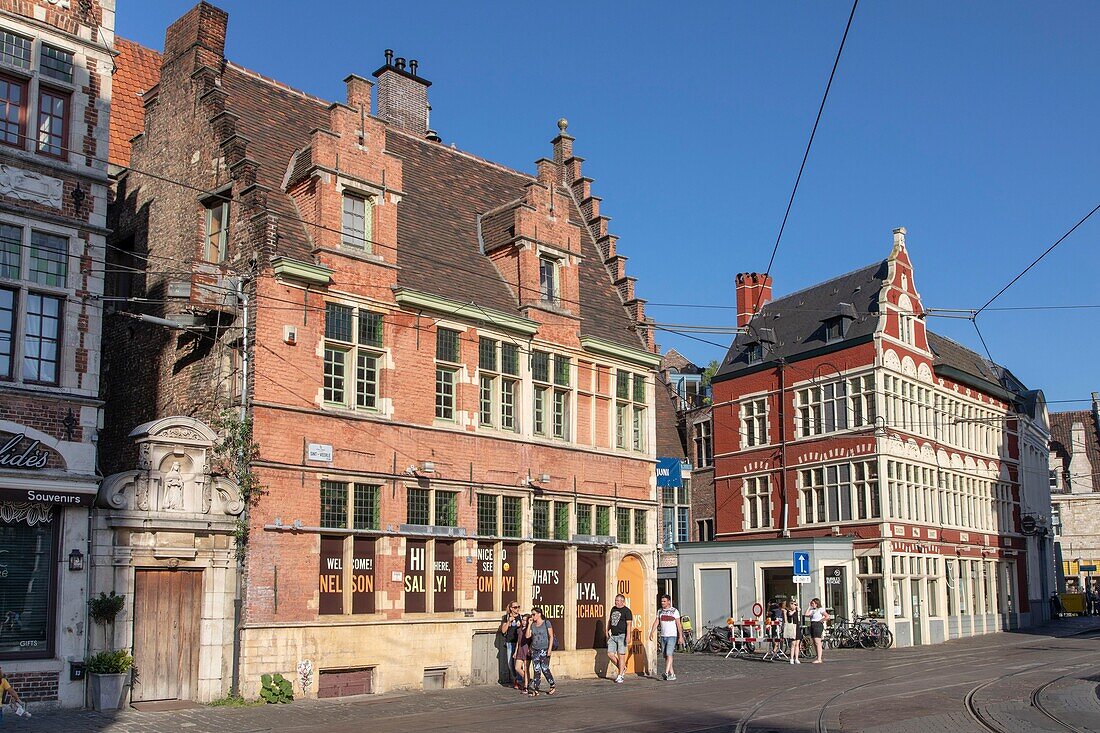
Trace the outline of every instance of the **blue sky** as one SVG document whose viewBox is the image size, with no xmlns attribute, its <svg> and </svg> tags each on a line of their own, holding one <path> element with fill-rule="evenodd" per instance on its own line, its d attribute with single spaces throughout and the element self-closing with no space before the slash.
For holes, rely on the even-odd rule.
<svg viewBox="0 0 1100 733">
<path fill-rule="evenodd" d="M 420 74 L 431 80 L 432 125 L 448 144 L 526 171 L 549 152 L 557 118 L 565 116 L 615 234 L 651 316 L 661 323 L 734 324 L 733 310 L 669 307 L 658 303 L 734 305 L 734 273 L 765 268 L 850 7 L 846 2 L 597 3 L 582 2 L 478 4 L 422 0 L 403 4 L 221 0 L 230 17 L 227 54 L 232 60 L 321 97 L 343 100 L 343 76 L 376 70 L 386 47 L 420 62 Z M 977 308 L 1099 201 L 1100 46 L 1095 41 L 1100 4 L 1085 2 L 888 3 L 861 2 L 773 270 L 777 296 L 882 258 L 890 252 L 892 227 L 906 225 L 917 284 L 927 308 Z M 986 312 L 978 321 L 994 358 L 1050 400 L 1082 399 L 1100 388 L 1100 342 L 1093 333 L 1100 309 Z M 998 306 L 1100 305 L 1095 280 L 1100 267 L 1099 213 L 996 302 Z M 194 4 L 191 0 L 118 0 L 117 33 L 160 50 L 165 27 Z M 703 364 L 724 350 L 664 332 L 657 340 Z M 929 327 L 980 350 L 970 322 L 934 318 Z M 1084 409 L 1080 402 L 1052 404 L 1051 410 Z M 728 336 L 701 335 L 728 344 Z"/>
</svg>

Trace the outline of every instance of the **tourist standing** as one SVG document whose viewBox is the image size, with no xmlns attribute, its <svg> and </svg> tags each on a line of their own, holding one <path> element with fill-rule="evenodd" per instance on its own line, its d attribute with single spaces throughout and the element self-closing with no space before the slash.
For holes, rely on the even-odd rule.
<svg viewBox="0 0 1100 733">
<path fill-rule="evenodd" d="M 526 632 L 530 622 L 530 615 L 523 615 L 520 620 L 514 658 L 514 670 L 516 677 L 516 686 L 524 694 L 529 694 L 530 672 L 529 668 L 530 654 L 529 641 Z"/>
<path fill-rule="evenodd" d="M 763 659 L 771 661 L 778 658 L 782 651 L 783 645 L 783 637 L 782 633 L 784 622 L 784 609 L 778 598 L 774 598 L 768 606 L 767 615 L 766 636 L 771 645 L 770 651 L 764 655 Z"/>
<path fill-rule="evenodd" d="M 510 681 L 515 688 L 519 689 L 519 680 L 515 677 L 514 661 L 521 617 L 519 604 L 514 602 L 509 605 L 506 613 L 502 618 L 499 630 L 503 637 L 505 644 L 507 664 L 508 665 Z"/>
<path fill-rule="evenodd" d="M 529 642 L 533 683 L 530 688 L 530 694 L 536 696 L 540 693 L 541 678 L 544 674 L 550 686 L 547 694 L 554 695 L 556 691 L 555 680 L 550 670 L 550 657 L 554 642 L 554 630 L 549 620 L 545 619 L 541 608 L 535 607 L 532 612 L 525 635 Z"/>
<path fill-rule="evenodd" d="M 675 682 L 676 678 L 673 667 L 673 656 L 676 644 L 683 642 L 683 630 L 680 618 L 680 613 L 672 604 L 671 596 L 664 594 L 660 596 L 660 606 L 650 634 L 650 640 L 654 639 L 659 629 L 660 637 L 657 650 L 665 657 L 665 671 L 662 679 Z"/>
<path fill-rule="evenodd" d="M 809 620 L 810 634 L 814 644 L 816 654 L 816 658 L 813 663 L 816 664 L 823 662 L 823 642 L 824 626 L 825 622 L 829 620 L 830 616 L 822 606 L 820 599 L 815 598 L 810 601 L 810 606 L 804 614 Z"/>
<path fill-rule="evenodd" d="M 792 598 L 785 601 L 783 612 L 783 637 L 789 644 L 789 664 L 800 664 L 801 641 L 802 635 L 801 620 L 798 601 Z"/>
<path fill-rule="evenodd" d="M 631 609 L 626 606 L 626 600 L 624 594 L 617 594 L 614 600 L 614 605 L 609 615 L 606 631 L 608 658 L 617 668 L 617 675 L 614 681 L 621 684 L 625 679 L 626 663 L 628 644 L 633 630 L 633 615 Z"/>
</svg>

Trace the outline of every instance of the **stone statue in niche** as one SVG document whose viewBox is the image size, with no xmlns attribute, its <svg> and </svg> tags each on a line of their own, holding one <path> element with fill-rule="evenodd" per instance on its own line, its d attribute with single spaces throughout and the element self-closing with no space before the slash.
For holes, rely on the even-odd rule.
<svg viewBox="0 0 1100 733">
<path fill-rule="evenodd" d="M 139 449 L 138 466 L 140 472 L 136 478 L 136 504 L 138 509 L 144 511 L 149 511 L 149 471 L 151 467 L 150 445 L 146 443 L 141 445 Z"/>
<path fill-rule="evenodd" d="M 183 510 L 183 492 L 184 482 L 180 467 L 179 461 L 174 461 L 171 468 L 164 478 L 164 497 L 163 508 L 173 510 Z"/>
</svg>

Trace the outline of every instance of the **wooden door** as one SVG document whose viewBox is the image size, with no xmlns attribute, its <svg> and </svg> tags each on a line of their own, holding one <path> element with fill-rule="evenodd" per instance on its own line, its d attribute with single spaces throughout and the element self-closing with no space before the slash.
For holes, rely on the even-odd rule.
<svg viewBox="0 0 1100 733">
<path fill-rule="evenodd" d="M 180 699 L 196 700 L 198 695 L 198 670 L 202 589 L 202 570 L 146 570 L 138 569 L 136 573 L 135 582 L 133 655 L 135 660 L 135 672 L 132 687 L 132 702 Z"/>
</svg>

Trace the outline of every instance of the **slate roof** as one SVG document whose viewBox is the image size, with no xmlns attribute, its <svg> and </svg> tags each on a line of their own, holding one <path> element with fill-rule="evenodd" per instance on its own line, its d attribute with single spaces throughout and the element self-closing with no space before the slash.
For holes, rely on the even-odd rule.
<svg viewBox="0 0 1100 733">
<path fill-rule="evenodd" d="M 764 304 L 749 325 L 749 332 L 737 334 L 713 381 L 721 381 L 758 368 L 757 364 L 749 365 L 747 358 L 747 346 L 761 340 L 768 341 L 765 362 L 780 358 L 791 360 L 818 349 L 826 347 L 824 319 L 838 314 L 839 303 L 851 304 L 856 316 L 848 325 L 844 337 L 845 342 L 872 336 L 878 323 L 878 299 L 882 281 L 887 275 L 888 262 L 883 260 Z"/>
<path fill-rule="evenodd" d="M 109 163 L 123 167 L 128 166 L 130 159 L 130 140 L 144 130 L 144 106 L 141 95 L 159 83 L 161 62 L 160 54 L 139 44 L 116 36 L 116 48 L 118 55 L 115 60 L 116 69 L 112 78 L 112 94 L 110 116 L 108 157 Z"/>
<path fill-rule="evenodd" d="M 765 348 L 765 364 L 781 358 L 790 361 L 830 346 L 825 340 L 824 320 L 840 316 L 848 322 L 844 338 L 836 347 L 842 348 L 854 341 L 872 337 L 878 323 L 878 299 L 883 280 L 888 274 L 888 260 L 883 260 L 770 302 L 750 322 L 749 332 L 737 335 L 713 381 L 722 381 L 760 368 L 759 364 L 748 364 L 747 349 L 750 344 L 763 341 Z M 997 392 L 1005 392 L 1024 401 L 1030 394 L 1025 386 L 1008 370 L 955 341 L 926 329 L 934 369 L 951 369 L 973 386 Z"/>
<path fill-rule="evenodd" d="M 1086 433 L 1086 456 L 1094 471 L 1100 470 L 1100 435 L 1095 414 L 1090 410 L 1077 410 L 1079 411 L 1053 412 L 1049 414 L 1051 435 L 1050 450 L 1062 459 L 1067 475 L 1071 457 L 1072 431 L 1073 424 L 1079 422 L 1084 424 Z M 1095 490 L 1100 491 L 1100 482 L 1094 482 Z"/>
</svg>

